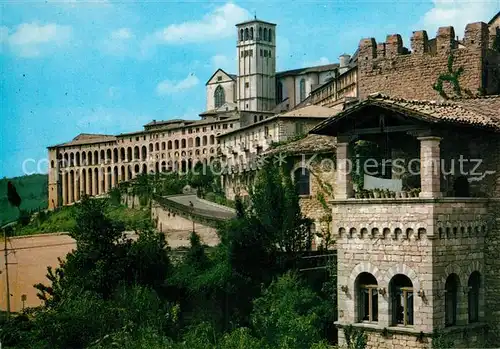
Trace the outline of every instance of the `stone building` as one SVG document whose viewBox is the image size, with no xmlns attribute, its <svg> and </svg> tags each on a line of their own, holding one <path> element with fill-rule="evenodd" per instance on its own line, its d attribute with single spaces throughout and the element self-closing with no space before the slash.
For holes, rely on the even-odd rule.
<svg viewBox="0 0 500 349">
<path fill-rule="evenodd" d="M 484 347 L 483 339 L 488 338 L 495 344 L 499 342 L 500 280 L 498 273 L 500 252 L 498 248 L 500 241 L 500 96 L 475 97 L 443 102 L 409 100 L 375 94 L 318 125 L 311 133 L 336 137 L 336 177 L 334 199 L 330 201 L 338 259 L 338 321 L 340 344 L 345 343 L 344 329 L 352 325 L 368 333 L 368 348 L 427 348 L 436 330 L 453 343 L 453 348 Z M 419 181 L 413 182 L 420 193 L 417 198 L 399 194 L 387 198 L 361 199 L 354 193 L 351 150 L 350 144 L 360 140 L 378 143 L 388 157 L 370 165 L 380 169 L 387 159 L 394 166 L 387 176 L 394 178 L 398 158 L 405 173 L 414 175 Z M 412 162 L 417 164 L 412 173 Z"/>
<path fill-rule="evenodd" d="M 248 188 L 252 185 L 254 177 L 259 167 L 259 158 L 274 145 L 292 140 L 296 137 L 306 134 L 321 121 L 333 115 L 343 107 L 340 103 L 337 109 L 311 105 L 273 116 L 222 134 L 218 138 L 220 148 L 219 159 L 225 170 L 221 176 L 222 184 L 226 197 L 233 200 L 236 195 L 245 196 L 248 192 Z"/>
<path fill-rule="evenodd" d="M 81 134 L 68 142 L 48 147 L 49 159 L 49 209 L 73 203 L 79 200 L 82 194 L 94 196 L 103 194 L 120 182 L 132 179 L 139 173 L 190 170 L 197 162 L 208 163 L 221 153 L 217 137 L 240 128 L 247 129 L 253 128 L 253 124 L 264 127 L 265 121 L 293 108 L 308 97 L 309 93 L 319 84 L 334 80 L 338 76 L 339 64 L 298 69 L 284 72 L 276 72 L 276 24 L 255 19 L 237 25 L 237 75 L 230 74 L 218 68 L 206 83 L 206 110 L 199 114 L 201 120 L 183 120 L 153 121 L 145 125 L 143 130 L 119 135 Z M 305 119 L 297 118 L 302 128 Z M 309 123 L 303 132 L 315 124 Z M 294 127 L 292 121 L 286 128 Z M 313 114 L 310 118 L 318 120 Z"/>
</svg>

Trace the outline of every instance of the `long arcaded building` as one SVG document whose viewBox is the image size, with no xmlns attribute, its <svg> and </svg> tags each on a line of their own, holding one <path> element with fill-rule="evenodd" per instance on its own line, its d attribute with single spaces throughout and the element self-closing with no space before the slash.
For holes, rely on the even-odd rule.
<svg viewBox="0 0 500 349">
<path fill-rule="evenodd" d="M 218 68 L 206 83 L 206 107 L 198 120 L 185 120 L 153 121 L 145 125 L 143 130 L 137 132 L 115 135 L 91 134 L 81 134 L 68 142 L 48 147 L 49 157 L 49 209 L 74 203 L 84 194 L 94 196 L 103 194 L 119 183 L 133 178 L 140 173 L 189 170 L 198 162 L 208 163 L 221 153 L 218 137 L 229 132 L 235 135 L 235 130 L 262 122 L 281 113 L 286 113 L 307 100 L 313 92 L 326 85 L 333 86 L 336 93 L 342 90 L 342 96 L 357 97 L 355 56 L 343 55 L 339 64 L 333 64 L 276 72 L 276 24 L 255 19 L 236 25 L 238 75 L 230 74 Z M 266 144 L 284 139 L 278 129 L 273 140 L 266 135 Z M 347 80 L 352 82 L 345 86 Z"/>
</svg>

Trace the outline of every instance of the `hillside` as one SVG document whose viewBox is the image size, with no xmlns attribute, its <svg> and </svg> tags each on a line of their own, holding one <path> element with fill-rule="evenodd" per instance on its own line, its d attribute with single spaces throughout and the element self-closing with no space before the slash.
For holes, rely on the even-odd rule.
<svg viewBox="0 0 500 349">
<path fill-rule="evenodd" d="M 48 190 L 47 183 L 48 179 L 47 175 L 39 174 L 12 178 L 6 178 L 0 179 L 0 225 L 15 219 L 18 217 L 17 209 L 10 206 L 7 199 L 7 184 L 9 180 L 14 184 L 18 192 L 22 199 L 21 209 L 29 211 L 47 208 L 48 196 Z"/>
</svg>

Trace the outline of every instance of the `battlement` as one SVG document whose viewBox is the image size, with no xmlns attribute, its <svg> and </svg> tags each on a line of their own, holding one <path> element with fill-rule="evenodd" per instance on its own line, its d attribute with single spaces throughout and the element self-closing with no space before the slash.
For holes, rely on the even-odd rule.
<svg viewBox="0 0 500 349">
<path fill-rule="evenodd" d="M 427 53 L 438 54 L 446 54 L 453 50 L 458 48 L 481 49 L 486 49 L 490 47 L 489 33 L 488 24 L 481 22 L 477 22 L 468 24 L 465 29 L 464 36 L 462 41 L 458 41 L 453 26 L 439 28 L 434 39 L 429 40 L 426 30 L 414 31 L 411 40 L 411 54 L 415 55 Z M 363 61 L 386 57 L 394 57 L 400 55 L 406 55 L 410 53 L 408 49 L 405 48 L 400 34 L 387 35 L 385 42 L 377 43 L 374 38 L 365 38 L 360 41 L 359 46 L 359 59 Z"/>
</svg>

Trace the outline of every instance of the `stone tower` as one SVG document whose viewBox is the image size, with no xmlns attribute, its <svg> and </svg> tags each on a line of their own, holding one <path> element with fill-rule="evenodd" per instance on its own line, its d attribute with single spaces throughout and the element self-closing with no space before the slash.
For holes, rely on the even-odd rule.
<svg viewBox="0 0 500 349">
<path fill-rule="evenodd" d="M 264 111 L 271 110 L 275 104 L 275 83 L 276 61 L 276 24 L 255 19 L 242 23 L 236 25 L 238 32 L 237 52 L 238 58 L 237 98 L 239 110 Z"/>
</svg>

